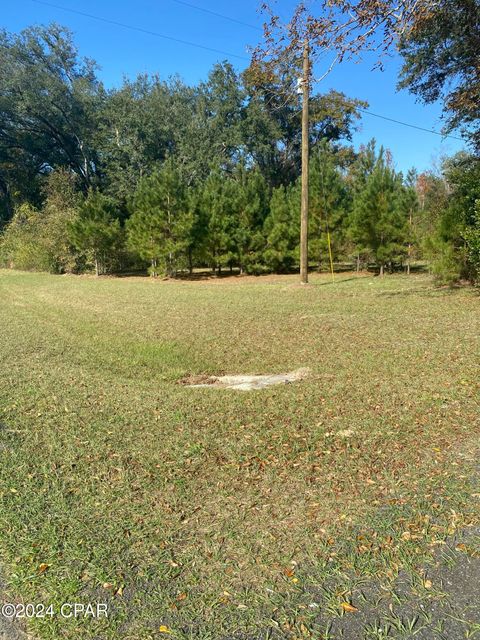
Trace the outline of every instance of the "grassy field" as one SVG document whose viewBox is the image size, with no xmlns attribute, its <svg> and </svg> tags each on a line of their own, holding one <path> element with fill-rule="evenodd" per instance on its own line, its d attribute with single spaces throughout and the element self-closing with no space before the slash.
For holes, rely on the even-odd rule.
<svg viewBox="0 0 480 640">
<path fill-rule="evenodd" d="M 1 271 L 0 276 L 0 494 L 0 550 L 10 601 L 53 603 L 108 602 L 109 620 L 45 618 L 29 623 L 36 638 L 114 639 L 143 640 L 161 637 L 203 639 L 336 638 L 335 625 L 344 623 L 348 638 L 382 638 L 381 620 L 348 637 L 348 624 L 374 603 L 367 602 L 372 584 L 383 591 L 389 616 L 396 615 L 398 579 L 407 577 L 414 597 L 429 603 L 442 595 L 426 576 L 436 548 L 459 530 L 480 524 L 478 483 L 480 298 L 472 289 L 436 289 L 427 276 L 355 277 L 344 274 L 332 285 L 327 276 L 313 276 L 311 286 L 300 287 L 295 277 L 236 278 L 198 282 L 160 282 L 145 278 L 101 279 Z M 312 375 L 299 383 L 252 392 L 188 388 L 176 382 L 186 374 L 277 373 L 309 366 Z M 478 628 L 465 626 L 471 638 Z"/>
</svg>

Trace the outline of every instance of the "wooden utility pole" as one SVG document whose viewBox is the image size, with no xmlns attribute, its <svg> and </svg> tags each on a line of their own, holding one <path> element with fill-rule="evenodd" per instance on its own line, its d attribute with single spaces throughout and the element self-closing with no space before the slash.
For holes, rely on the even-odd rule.
<svg viewBox="0 0 480 640">
<path fill-rule="evenodd" d="M 308 39 L 304 43 L 303 60 L 303 70 L 302 87 L 303 93 L 302 116 L 302 169 L 301 192 L 301 227 L 300 250 L 300 268 L 301 284 L 308 284 L 308 221 L 309 199 L 309 99 L 310 77 L 310 55 Z"/>
</svg>

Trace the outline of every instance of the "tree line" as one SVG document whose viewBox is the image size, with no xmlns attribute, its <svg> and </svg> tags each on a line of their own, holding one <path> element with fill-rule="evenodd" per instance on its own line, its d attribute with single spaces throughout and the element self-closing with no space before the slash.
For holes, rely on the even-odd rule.
<svg viewBox="0 0 480 640">
<path fill-rule="evenodd" d="M 97 274 L 149 267 L 150 274 L 172 276 L 202 267 L 218 273 L 235 269 L 243 273 L 286 272 L 298 265 L 299 237 L 301 128 L 299 104 L 291 90 L 298 73 L 288 64 L 237 74 L 229 62 L 215 65 L 204 83 L 190 87 L 180 80 L 143 76 L 108 91 L 97 78 L 94 62 L 80 59 L 70 32 L 57 25 L 27 29 L 19 35 L 0 32 L 0 260 L 5 266 L 62 273 L 95 269 Z M 349 143 L 365 103 L 334 91 L 311 98 L 310 267 L 326 269 L 330 261 L 352 263 L 359 269 L 372 265 L 380 272 L 410 267 L 414 260 L 428 260 L 439 277 L 451 283 L 459 278 L 477 279 L 480 262 L 480 169 L 476 154 L 464 152 L 444 161 L 440 171 L 419 175 L 413 169 L 405 176 L 395 170 L 391 154 L 373 141 L 356 151 Z"/>
</svg>

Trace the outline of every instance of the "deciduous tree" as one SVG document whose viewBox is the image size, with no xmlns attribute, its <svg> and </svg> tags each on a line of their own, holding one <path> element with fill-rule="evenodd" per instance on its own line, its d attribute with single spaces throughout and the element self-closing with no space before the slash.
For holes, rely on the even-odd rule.
<svg viewBox="0 0 480 640">
<path fill-rule="evenodd" d="M 418 18 L 412 21 L 411 28 L 405 31 L 400 40 L 400 52 L 405 60 L 400 75 L 399 87 L 408 89 L 428 105 L 441 99 L 446 120 L 445 132 L 450 132 L 456 129 L 460 129 L 480 153 L 480 64 L 479 60 L 480 42 L 480 5 L 478 0 L 440 0 L 425 3 L 429 7 Z"/>
<path fill-rule="evenodd" d="M 14 192 L 19 191 L 15 198 L 21 201 L 24 196 L 31 197 L 32 191 L 40 199 L 37 176 L 50 172 L 54 167 L 68 167 L 77 174 L 85 190 L 95 181 L 97 158 L 93 142 L 96 120 L 95 113 L 102 96 L 102 89 L 95 75 L 95 66 L 90 60 L 80 60 L 71 33 L 66 29 L 52 23 L 49 27 L 31 27 L 18 34 L 10 34 L 0 30 L 0 189 L 4 198 L 12 200 Z"/>
</svg>

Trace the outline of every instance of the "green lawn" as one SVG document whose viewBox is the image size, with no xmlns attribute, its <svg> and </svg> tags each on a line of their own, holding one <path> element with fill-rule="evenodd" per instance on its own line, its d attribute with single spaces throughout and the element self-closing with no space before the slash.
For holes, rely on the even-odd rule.
<svg viewBox="0 0 480 640">
<path fill-rule="evenodd" d="M 427 276 L 354 277 L 343 274 L 333 285 L 327 276 L 312 276 L 312 285 L 302 288 L 292 276 L 181 282 L 152 281 L 146 278 L 104 279 L 0 271 L 0 471 L 1 477 L 0 552 L 11 599 L 46 603 L 109 602 L 109 621 L 55 618 L 33 621 L 31 628 L 38 638 L 144 639 L 162 637 L 202 639 L 329 638 L 328 621 L 339 616 L 356 616 L 341 604 L 354 601 L 355 585 L 371 578 L 389 589 L 402 569 L 420 576 L 433 548 L 458 528 L 480 523 L 475 473 L 479 433 L 479 363 L 480 299 L 472 289 L 436 289 Z M 299 383 L 252 392 L 187 388 L 176 383 L 184 375 L 206 373 L 277 373 L 309 366 L 312 377 Z"/>
</svg>

